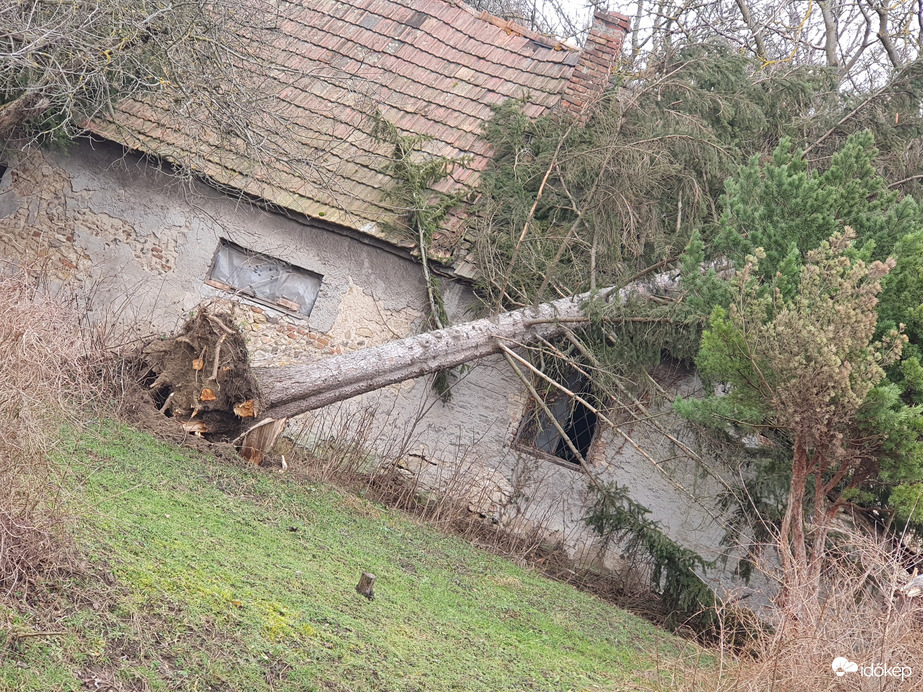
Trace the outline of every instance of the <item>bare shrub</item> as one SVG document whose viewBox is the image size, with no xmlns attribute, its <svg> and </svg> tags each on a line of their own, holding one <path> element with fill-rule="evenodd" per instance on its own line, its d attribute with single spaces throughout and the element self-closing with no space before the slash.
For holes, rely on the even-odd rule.
<svg viewBox="0 0 923 692">
<path fill-rule="evenodd" d="M 822 582 L 822 601 L 812 606 L 812 594 L 806 593 L 802 599 L 804 606 L 797 619 L 785 615 L 776 623 L 773 634 L 764 634 L 759 641 L 759 664 L 753 666 L 755 676 L 765 682 L 759 687 L 750 682 L 748 689 L 795 688 L 815 690 L 836 689 L 919 689 L 923 681 L 923 603 L 901 596 L 897 590 L 908 578 L 889 543 L 859 530 L 850 528 L 834 536 L 837 546 L 826 565 Z M 861 670 L 845 671 L 841 677 L 834 674 L 832 662 L 841 656 L 856 664 Z M 904 672 L 900 675 L 864 675 L 862 668 L 880 666 L 894 673 L 896 668 Z M 788 598 L 799 598 L 801 593 L 789 593 Z"/>
<path fill-rule="evenodd" d="M 66 568 L 70 557 L 66 536 L 62 533 L 61 482 L 48 454 L 58 442 L 61 425 L 74 424 L 77 405 L 94 397 L 88 374 L 100 360 L 91 356 L 91 346 L 73 308 L 65 301 L 55 299 L 24 270 L 8 264 L 0 276 L 0 593 L 10 594 L 16 589 L 30 586 L 39 575 Z"/>
<path fill-rule="evenodd" d="M 898 590 L 910 578 L 889 543 L 864 530 L 840 526 L 833 537 L 838 545 L 824 564 L 821 599 L 817 600 L 811 590 L 788 591 L 786 599 L 801 599 L 797 619 L 787 609 L 763 608 L 758 616 L 729 600 L 715 612 L 716 642 L 704 656 L 676 660 L 669 667 L 657 671 L 636 689 L 729 692 L 822 692 L 828 690 L 919 690 L 923 684 L 923 599 L 906 599 Z M 837 658 L 841 664 L 839 676 L 833 666 Z M 777 575 L 778 569 L 765 565 L 765 570 Z"/>
<path fill-rule="evenodd" d="M 390 406 L 378 398 L 373 397 L 361 405 L 350 402 L 325 407 L 300 418 L 291 426 L 287 435 L 289 442 L 282 447 L 293 473 L 318 481 L 340 485 L 350 489 L 358 489 L 370 476 L 380 472 L 394 460 L 403 458 L 414 443 L 413 431 L 396 420 L 393 401 Z"/>
</svg>

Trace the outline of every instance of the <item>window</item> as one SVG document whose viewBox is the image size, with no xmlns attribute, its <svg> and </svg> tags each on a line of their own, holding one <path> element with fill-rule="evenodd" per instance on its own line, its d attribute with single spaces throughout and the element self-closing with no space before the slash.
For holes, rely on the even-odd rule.
<svg viewBox="0 0 923 692">
<path fill-rule="evenodd" d="M 562 392 L 553 392 L 545 402 L 554 419 L 564 431 L 582 457 L 586 460 L 588 456 L 596 430 L 597 418 L 596 414 L 586 406 Z M 556 427 L 541 408 L 533 404 L 530 408 L 521 426 L 517 440 L 520 446 L 547 454 L 574 465 L 579 465 L 579 460 Z M 587 401 L 591 401 L 591 384 L 588 379 L 573 370 L 562 384 L 568 389 Z"/>
<path fill-rule="evenodd" d="M 251 251 L 222 238 L 217 251 L 206 283 L 216 288 L 243 295 L 276 308 L 304 316 L 310 315 L 320 289 L 323 277 L 318 274 L 264 254 Z"/>
</svg>

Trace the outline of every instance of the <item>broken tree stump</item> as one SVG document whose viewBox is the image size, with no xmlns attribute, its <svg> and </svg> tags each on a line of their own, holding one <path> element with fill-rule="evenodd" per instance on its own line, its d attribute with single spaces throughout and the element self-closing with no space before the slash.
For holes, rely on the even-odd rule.
<svg viewBox="0 0 923 692">
<path fill-rule="evenodd" d="M 249 461 L 257 465 L 262 463 L 265 452 L 273 448 L 284 430 L 288 418 L 279 419 L 266 418 L 243 435 L 243 442 L 240 449 L 240 454 Z"/>
<path fill-rule="evenodd" d="M 356 587 L 356 591 L 370 600 L 374 600 L 374 585 L 377 577 L 373 574 L 367 572 L 363 572 L 359 582 Z"/>
</svg>

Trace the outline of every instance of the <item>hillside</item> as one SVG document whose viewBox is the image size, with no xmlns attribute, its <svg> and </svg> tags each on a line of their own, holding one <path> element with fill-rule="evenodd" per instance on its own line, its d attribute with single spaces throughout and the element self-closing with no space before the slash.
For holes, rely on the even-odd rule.
<svg viewBox="0 0 923 692">
<path fill-rule="evenodd" d="M 690 648 L 649 624 L 606 603 L 484 552 L 401 514 L 331 488 L 159 443 L 145 434 L 109 423 L 69 440 L 59 451 L 80 517 L 76 546 L 89 563 L 62 584 L 37 589 L 27 606 L 0 605 L 0 691 L 143 690 L 583 690 L 635 688 Z M 368 601 L 353 590 L 363 570 L 377 574 L 376 599 Z"/>
</svg>

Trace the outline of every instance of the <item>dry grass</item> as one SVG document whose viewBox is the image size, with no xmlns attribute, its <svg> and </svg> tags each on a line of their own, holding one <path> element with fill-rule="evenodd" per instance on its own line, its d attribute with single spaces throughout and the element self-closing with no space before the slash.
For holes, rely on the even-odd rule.
<svg viewBox="0 0 923 692">
<path fill-rule="evenodd" d="M 80 412 L 99 400 L 100 369 L 106 360 L 89 330 L 84 327 L 72 303 L 54 296 L 25 270 L 8 265 L 0 278 L 0 596 L 25 591 L 41 576 L 68 569 L 72 559 L 62 506 L 62 483 L 48 457 L 57 442 L 61 426 L 78 424 Z"/>
<path fill-rule="evenodd" d="M 810 600 L 801 608 L 797 618 L 790 616 L 781 618 L 772 636 L 766 635 L 759 641 L 759 679 L 775 681 L 776 689 L 920 689 L 923 684 L 923 600 L 905 598 L 896 591 L 909 577 L 888 543 L 854 530 L 838 534 L 839 548 L 831 555 L 824 573 L 824 598 L 820 604 L 812 604 Z M 845 673 L 841 678 L 832 674 L 832 660 L 837 657 L 844 657 L 860 666 L 860 671 Z M 891 670 L 892 674 L 887 676 L 863 675 L 862 668 L 878 665 Z M 755 686 L 751 683 L 746 689 L 771 689 L 770 685 Z"/>
<path fill-rule="evenodd" d="M 835 536 L 839 546 L 831 555 L 824 571 L 823 599 L 818 605 L 791 593 L 786 609 L 765 609 L 761 627 L 749 611 L 741 618 L 741 610 L 729 605 L 718 611 L 717 651 L 720 666 L 707 676 L 692 661 L 674 663 L 652 684 L 642 689 L 687 692 L 821 692 L 828 690 L 923 690 L 923 598 L 907 599 L 897 591 L 909 576 L 899 563 L 889 543 L 857 530 L 847 530 Z M 833 661 L 840 656 L 857 665 L 855 670 L 844 671 L 840 677 L 833 671 Z M 748 637 L 741 638 L 740 624 L 749 621 Z"/>
</svg>

